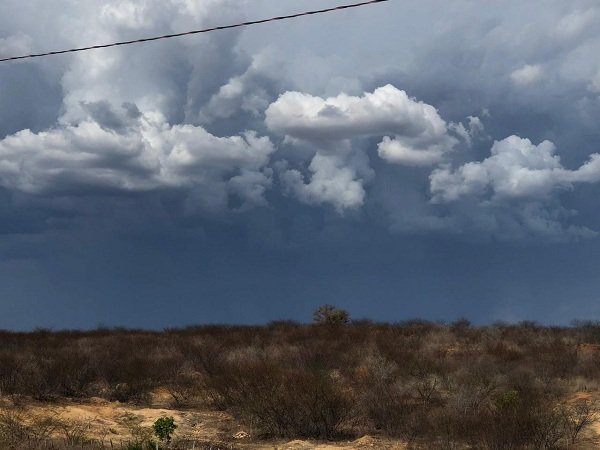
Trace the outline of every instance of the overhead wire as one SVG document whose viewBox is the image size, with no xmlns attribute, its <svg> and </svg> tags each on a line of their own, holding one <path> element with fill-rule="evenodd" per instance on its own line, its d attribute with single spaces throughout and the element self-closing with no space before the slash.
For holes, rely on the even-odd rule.
<svg viewBox="0 0 600 450">
<path fill-rule="evenodd" d="M 227 25 L 183 32 L 117 42 L 87 46 L 47 52 L 0 58 L 0 62 L 4 62 L 29 59 L 79 52 L 136 44 L 198 34 L 208 33 L 217 31 L 251 26 L 271 22 L 287 20 L 301 17 L 321 14 L 366 6 L 389 1 L 390 0 L 370 0 L 357 3 L 341 5 L 323 9 L 308 11 L 292 14 L 272 17 L 264 19 L 250 21 Z"/>
</svg>

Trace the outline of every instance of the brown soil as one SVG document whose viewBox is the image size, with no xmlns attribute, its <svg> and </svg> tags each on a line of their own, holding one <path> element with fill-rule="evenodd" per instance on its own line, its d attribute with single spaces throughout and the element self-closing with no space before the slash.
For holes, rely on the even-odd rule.
<svg viewBox="0 0 600 450">
<path fill-rule="evenodd" d="M 113 443 L 117 445 L 131 439 L 131 429 L 127 424 L 135 423 L 142 427 L 150 427 L 158 417 L 172 416 L 178 426 L 176 436 L 182 437 L 202 443 L 210 442 L 231 444 L 235 449 L 262 450 L 362 450 L 370 449 L 405 450 L 408 446 L 402 442 L 376 436 L 367 435 L 352 441 L 332 442 L 319 442 L 303 440 L 281 441 L 266 441 L 257 439 L 251 435 L 251 430 L 243 428 L 228 414 L 224 412 L 196 409 L 173 409 L 162 403 L 159 397 L 155 397 L 154 406 L 141 407 L 93 398 L 81 403 L 66 401 L 54 404 L 32 402 L 24 406 L 24 411 L 38 416 L 52 416 L 72 424 L 85 425 L 87 436 L 107 444 Z M 600 448 L 600 419 L 585 433 L 586 437 L 575 447 L 580 450 L 588 450 Z M 9 401 L 0 401 L 0 409 L 10 408 Z M 587 398 L 589 394 L 582 393 L 578 398 Z"/>
<path fill-rule="evenodd" d="M 183 437 L 202 443 L 211 442 L 232 444 L 235 448 L 253 450 L 325 450 L 354 449 L 358 450 L 373 449 L 404 450 L 406 446 L 401 442 L 370 436 L 365 436 L 355 440 L 332 443 L 326 443 L 303 440 L 281 441 L 267 441 L 255 439 L 248 430 L 242 427 L 227 413 L 207 410 L 189 409 L 174 409 L 160 405 L 141 407 L 93 398 L 85 402 L 62 402 L 53 404 L 32 402 L 22 407 L 24 412 L 40 417 L 44 416 L 53 417 L 71 424 L 84 425 L 88 437 L 108 444 L 112 443 L 116 445 L 131 439 L 131 430 L 126 424 L 135 423 L 142 427 L 149 427 L 161 416 L 172 416 L 178 426 L 176 436 Z M 8 401 L 0 402 L 0 408 L 6 409 L 11 408 Z"/>
</svg>

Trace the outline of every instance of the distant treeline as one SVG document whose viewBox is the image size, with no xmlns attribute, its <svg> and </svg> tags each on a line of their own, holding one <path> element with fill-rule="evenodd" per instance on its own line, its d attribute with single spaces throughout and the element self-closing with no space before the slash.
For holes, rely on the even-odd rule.
<svg viewBox="0 0 600 450">
<path fill-rule="evenodd" d="M 542 449 L 570 448 L 585 435 L 587 426 L 597 417 L 596 403 L 600 377 L 600 323 L 580 322 L 570 327 L 544 327 L 531 322 L 475 327 L 463 319 L 447 325 L 418 320 L 395 324 L 320 320 L 320 324 L 306 325 L 290 322 L 278 322 L 263 326 L 204 326 L 158 332 L 118 329 L 55 332 L 40 330 L 28 333 L 0 332 L 0 393 L 16 403 L 30 398 L 47 402 L 66 397 L 82 399 L 93 397 L 144 404 L 157 389 L 169 393 L 175 406 L 227 410 L 262 437 L 316 438 L 327 439 L 373 434 L 395 437 L 423 448 Z"/>
</svg>

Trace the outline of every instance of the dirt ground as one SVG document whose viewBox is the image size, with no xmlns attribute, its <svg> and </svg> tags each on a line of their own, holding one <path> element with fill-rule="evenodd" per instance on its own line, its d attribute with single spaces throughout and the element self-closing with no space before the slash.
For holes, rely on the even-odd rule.
<svg viewBox="0 0 600 450">
<path fill-rule="evenodd" d="M 93 398 L 86 402 L 78 403 L 65 401 L 57 404 L 31 403 L 25 406 L 26 413 L 47 417 L 51 416 L 73 424 L 79 424 L 84 428 L 87 437 L 103 442 L 107 445 L 120 443 L 131 439 L 132 430 L 151 426 L 157 418 L 164 416 L 172 416 L 178 426 L 176 435 L 199 443 L 225 443 L 236 449 L 261 450 L 350 450 L 372 449 L 403 450 L 408 446 L 404 443 L 374 436 L 364 436 L 353 441 L 329 442 L 318 442 L 301 440 L 283 441 L 263 441 L 254 438 L 247 429 L 242 427 L 227 413 L 215 411 L 172 409 L 158 401 L 152 407 L 141 407 Z M 573 449 L 588 450 L 600 448 L 600 419 L 589 428 L 581 442 Z"/>
<path fill-rule="evenodd" d="M 401 450 L 407 447 L 403 443 L 365 435 L 357 440 L 328 443 L 301 440 L 283 441 L 266 441 L 255 439 L 249 431 L 237 424 L 231 416 L 224 412 L 212 411 L 172 409 L 164 405 L 156 405 L 149 407 L 141 407 L 93 398 L 86 402 L 72 402 L 64 401 L 56 404 L 30 403 L 24 406 L 25 415 L 34 415 L 38 417 L 53 417 L 67 423 L 82 425 L 87 437 L 109 445 L 129 441 L 132 436 L 132 430 L 151 426 L 159 417 L 172 416 L 178 426 L 175 436 L 202 443 L 225 443 L 237 449 L 268 450 L 307 450 L 311 449 L 326 450 L 349 449 L 378 449 Z M 10 407 L 8 401 L 4 401 L 4 407 Z"/>
</svg>

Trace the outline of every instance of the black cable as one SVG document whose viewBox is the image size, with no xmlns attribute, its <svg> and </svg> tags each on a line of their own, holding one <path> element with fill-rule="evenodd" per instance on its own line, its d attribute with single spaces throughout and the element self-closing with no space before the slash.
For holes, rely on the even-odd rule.
<svg viewBox="0 0 600 450">
<path fill-rule="evenodd" d="M 390 0 L 370 0 L 358 3 L 338 6 L 319 10 L 308 11 L 294 14 L 274 17 L 258 20 L 204 29 L 164 35 L 140 39 L 103 44 L 42 53 L 10 57 L 0 59 L 1 62 L 35 58 L 62 54 L 79 52 L 97 49 L 114 47 L 159 40 L 167 39 L 184 36 L 211 32 L 221 30 L 243 27 L 265 23 L 290 19 L 306 16 L 319 14 L 364 6 L 388 1 Z"/>
</svg>

